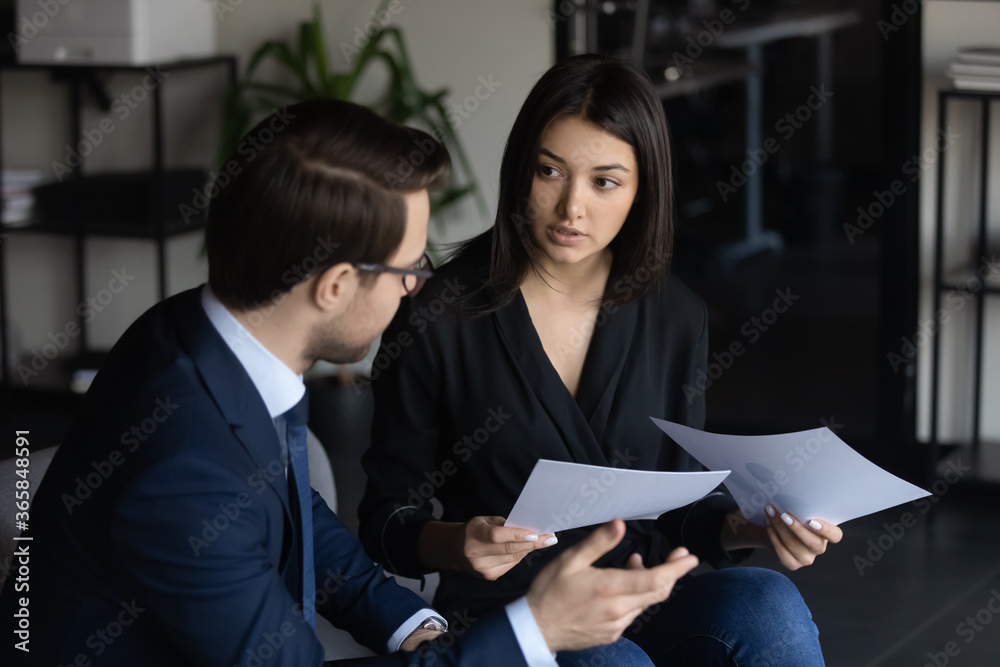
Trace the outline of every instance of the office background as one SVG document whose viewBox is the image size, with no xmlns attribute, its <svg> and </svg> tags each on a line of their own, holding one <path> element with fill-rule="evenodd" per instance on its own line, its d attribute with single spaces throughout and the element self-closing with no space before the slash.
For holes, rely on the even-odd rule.
<svg viewBox="0 0 1000 667">
<path fill-rule="evenodd" d="M 402 28 L 421 86 L 449 89 L 446 108 L 460 104 L 453 126 L 468 152 L 487 210 L 468 197 L 432 223 L 432 241 L 441 244 L 467 238 L 490 225 L 499 162 L 507 132 L 530 86 L 557 56 L 588 49 L 633 55 L 635 15 L 648 10 L 643 61 L 662 90 L 677 161 L 679 229 L 675 269 L 708 302 L 713 354 L 740 340 L 748 352 L 721 365 L 706 393 L 710 430 L 738 433 L 787 432 L 833 422 L 847 443 L 894 472 L 936 491 L 936 503 L 897 539 L 893 530 L 905 507 L 845 525 L 848 539 L 813 567 L 793 575 L 815 613 L 830 665 L 924 664 L 953 640 L 962 650 L 948 664 L 987 665 L 1000 653 L 1000 622 L 984 623 L 967 644 L 957 625 L 982 610 L 1000 586 L 996 504 L 1000 463 L 1000 301 L 967 284 L 955 294 L 970 306 L 954 313 L 949 327 L 927 333 L 933 312 L 939 163 L 944 163 L 944 274 L 976 262 L 982 119 L 974 105 L 950 102 L 949 123 L 957 139 L 942 148 L 938 141 L 938 91 L 953 87 L 946 70 L 962 46 L 1000 46 L 1000 3 L 950 1 L 728 2 L 717 3 L 401 0 L 390 24 Z M 87 325 L 89 347 L 105 349 L 158 297 L 155 245 L 144 239 L 87 238 L 85 284 L 78 285 L 72 237 L 3 229 L 3 286 L 11 369 L 75 319 L 80 294 L 95 295 L 121 270 L 134 277 Z M 4 168 L 48 172 L 76 145 L 66 84 L 43 71 L 9 68 L 0 73 L 0 149 Z M 166 166 L 214 168 L 227 80 L 222 68 L 171 72 L 163 88 Z M 344 518 L 351 522 L 360 490 L 358 457 L 367 436 L 368 395 L 344 383 L 345 370 L 325 367 L 313 379 L 313 427 L 331 451 Z M 217 53 L 237 56 L 241 74 L 249 56 L 266 39 L 291 39 L 314 5 L 306 0 L 223 2 L 213 12 Z M 85 173 L 149 168 L 153 104 L 140 101 L 126 118 L 115 116 L 85 95 L 80 127 L 93 131 L 109 116 L 116 126 L 87 157 Z M 60 388 L 27 386 L 12 372 L 4 392 L 3 425 L 8 431 L 27 422 L 50 445 L 57 445 L 79 400 Z M 332 70 L 345 70 L 360 34 L 376 19 L 379 2 L 320 3 Z M 807 27 L 761 45 L 759 67 L 747 72 L 748 48 L 724 42 L 740 29 L 789 14 L 841 17 L 825 28 Z M 204 282 L 207 271 L 196 231 L 167 240 L 167 294 Z M 692 60 L 700 85 L 679 90 L 664 74 L 688 48 L 678 26 L 697 39 L 727 9 L 736 17 Z M 778 147 L 758 169 L 743 169 L 756 145 L 747 142 L 748 78 L 760 77 L 760 141 L 774 137 Z M 755 209 L 770 240 L 760 252 L 736 252 Z M 987 193 L 999 191 L 997 103 L 993 103 Z M 987 203 L 986 260 L 1000 247 L 996 196 Z M 375 67 L 361 83 L 358 101 L 372 101 L 385 84 L 387 74 Z M 101 77 L 112 99 L 141 82 L 134 72 Z M 748 202 L 740 172 L 753 170 L 761 185 L 760 203 Z M 770 320 L 777 292 L 799 295 L 788 312 Z M 946 475 L 948 456 L 972 467 L 954 482 Z M 982 351 L 977 360 L 975 303 L 982 297 Z M 0 5 L 17 31 L 23 17 L 9 1 Z M 261 78 L 281 82 L 282 70 L 266 63 Z M 859 209 L 877 212 L 876 201 L 884 210 L 864 227 Z M 976 373 L 981 379 L 978 415 L 973 404 Z M 51 370 L 74 355 L 69 348 L 54 359 Z M 979 448 L 969 449 L 978 424 Z M 799 111 L 798 124 L 780 120 Z M 935 374 L 934 344 L 941 345 Z M 364 375 L 364 363 L 347 371 Z"/>
</svg>

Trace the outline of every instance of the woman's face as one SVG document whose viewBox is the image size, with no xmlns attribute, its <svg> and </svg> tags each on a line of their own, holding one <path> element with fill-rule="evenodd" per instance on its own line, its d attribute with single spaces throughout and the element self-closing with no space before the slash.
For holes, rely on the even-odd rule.
<svg viewBox="0 0 1000 667">
<path fill-rule="evenodd" d="M 639 178 L 635 153 L 629 144 L 598 127 L 578 117 L 564 117 L 552 121 L 543 133 L 531 189 L 527 213 L 531 223 L 531 235 L 542 256 L 554 264 L 572 265 L 599 256 L 620 231 L 636 196 Z"/>
</svg>

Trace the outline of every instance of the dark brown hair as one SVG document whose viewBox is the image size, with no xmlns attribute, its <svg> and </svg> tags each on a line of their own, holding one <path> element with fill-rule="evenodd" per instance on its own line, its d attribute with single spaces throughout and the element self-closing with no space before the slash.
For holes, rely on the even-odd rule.
<svg viewBox="0 0 1000 667">
<path fill-rule="evenodd" d="M 224 305 L 241 310 L 256 308 L 279 296 L 307 277 L 342 262 L 383 263 L 397 250 L 405 232 L 406 206 L 401 193 L 439 188 L 449 176 L 451 164 L 446 149 L 426 132 L 393 124 L 365 108 L 342 100 L 314 99 L 277 110 L 248 132 L 219 172 L 209 210 L 206 237 L 210 287 Z M 363 280 L 373 280 L 374 274 L 363 273 Z M 221 184 L 223 173 L 231 179 Z"/>
<path fill-rule="evenodd" d="M 554 119 L 569 117 L 582 118 L 632 146 L 636 155 L 639 179 L 636 198 L 620 232 L 610 245 L 615 255 L 603 300 L 606 306 L 616 306 L 638 299 L 657 283 L 669 268 L 673 238 L 673 189 L 668 130 L 662 106 L 648 77 L 629 62 L 587 53 L 562 61 L 548 70 L 530 91 L 513 125 L 501 161 L 498 206 L 494 227 L 461 246 L 459 253 L 474 252 L 477 256 L 489 244 L 490 267 L 486 284 L 496 293 L 496 301 L 486 310 L 493 310 L 509 303 L 532 266 L 537 266 L 537 251 L 529 230 L 531 219 L 527 209 L 543 133 Z"/>
</svg>

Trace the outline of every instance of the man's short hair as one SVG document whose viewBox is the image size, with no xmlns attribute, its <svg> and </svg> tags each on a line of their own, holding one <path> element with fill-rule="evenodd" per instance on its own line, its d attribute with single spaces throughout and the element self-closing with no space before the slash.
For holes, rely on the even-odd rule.
<svg viewBox="0 0 1000 667">
<path fill-rule="evenodd" d="M 446 149 L 426 132 L 393 124 L 362 106 L 339 100 L 315 99 L 277 110 L 247 133 L 218 172 L 232 178 L 219 188 L 209 207 L 206 237 L 210 287 L 224 305 L 240 310 L 254 309 L 278 298 L 303 279 L 342 262 L 385 263 L 399 247 L 405 231 L 406 209 L 403 193 L 442 187 L 452 167 Z M 363 280 L 372 280 L 372 274 L 363 274 Z"/>
</svg>

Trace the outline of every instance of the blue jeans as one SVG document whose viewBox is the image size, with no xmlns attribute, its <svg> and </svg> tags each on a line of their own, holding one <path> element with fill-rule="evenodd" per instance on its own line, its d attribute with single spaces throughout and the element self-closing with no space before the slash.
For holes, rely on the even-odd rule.
<svg viewBox="0 0 1000 667">
<path fill-rule="evenodd" d="M 647 665 L 685 667 L 690 665 L 736 667 L 821 667 L 824 662 L 818 639 L 818 631 L 804 602 L 795 586 L 782 574 L 766 569 L 740 567 L 706 573 L 683 580 L 665 603 L 652 606 L 636 619 L 624 635 L 631 643 L 618 642 L 584 651 L 558 654 L 560 666 L 585 667 Z M 635 654 L 635 646 L 641 648 L 647 658 Z"/>
<path fill-rule="evenodd" d="M 644 652 L 635 643 L 623 637 L 612 644 L 599 646 L 579 651 L 565 651 L 557 653 L 556 661 L 560 667 L 653 667 L 653 664 Z"/>
</svg>

